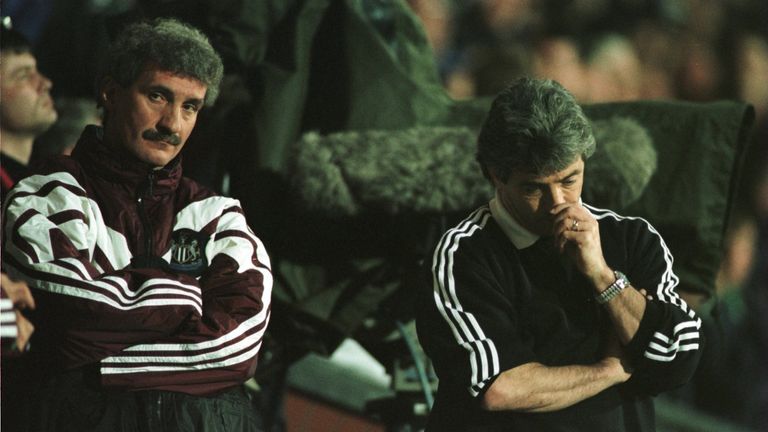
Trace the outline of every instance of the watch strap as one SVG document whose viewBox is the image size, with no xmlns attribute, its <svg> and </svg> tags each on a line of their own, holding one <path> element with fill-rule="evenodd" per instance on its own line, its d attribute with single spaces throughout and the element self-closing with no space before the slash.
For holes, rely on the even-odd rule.
<svg viewBox="0 0 768 432">
<path fill-rule="evenodd" d="M 595 296 L 596 301 L 600 304 L 604 304 L 608 302 L 618 295 L 625 288 L 631 284 L 623 273 L 618 271 L 614 271 L 614 273 L 616 280 L 604 290 Z"/>
</svg>

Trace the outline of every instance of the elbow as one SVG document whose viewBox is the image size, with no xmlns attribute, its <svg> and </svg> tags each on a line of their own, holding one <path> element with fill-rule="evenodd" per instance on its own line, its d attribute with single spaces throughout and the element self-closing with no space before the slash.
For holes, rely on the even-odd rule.
<svg viewBox="0 0 768 432">
<path fill-rule="evenodd" d="M 481 397 L 480 404 L 482 409 L 486 411 L 512 411 L 527 412 L 536 411 L 542 408 L 546 403 L 541 397 L 537 396 L 532 392 L 528 392 L 524 390 L 518 385 L 513 386 L 506 382 L 505 376 L 500 376 L 487 390 Z"/>
<path fill-rule="evenodd" d="M 233 370 L 233 374 L 232 379 L 237 382 L 243 383 L 254 377 L 258 363 L 256 357 L 254 357 L 244 362 L 235 370 Z"/>
<path fill-rule="evenodd" d="M 654 362 L 634 373 L 631 380 L 641 393 L 653 396 L 685 386 L 694 376 L 698 368 L 701 353 L 698 349 L 697 351 L 689 351 L 683 354 L 679 353 L 676 359 L 668 364 L 661 364 Z"/>
<path fill-rule="evenodd" d="M 483 410 L 490 411 L 508 411 L 531 412 L 540 410 L 548 404 L 547 398 L 539 391 L 531 387 L 529 377 L 539 372 L 542 365 L 535 363 L 528 363 L 506 371 L 497 376 L 481 396 L 480 405 Z"/>
<path fill-rule="evenodd" d="M 527 412 L 538 412 L 551 410 L 552 408 L 548 401 L 541 397 L 536 397 L 531 394 L 527 396 L 509 394 L 494 390 L 492 386 L 482 397 L 481 402 L 481 408 L 486 411 L 504 411 Z"/>
<path fill-rule="evenodd" d="M 481 409 L 488 411 L 500 411 L 504 409 L 505 404 L 503 403 L 505 398 L 496 387 L 498 386 L 491 385 L 487 390 L 481 397 Z"/>
<path fill-rule="evenodd" d="M 683 358 L 682 357 L 677 365 L 677 373 L 672 374 L 672 379 L 669 380 L 668 386 L 672 389 L 682 387 L 692 380 L 699 366 L 702 352 L 699 350 L 690 353 Z"/>
<path fill-rule="evenodd" d="M 234 366 L 230 369 L 231 375 L 230 374 L 231 380 L 239 383 L 243 383 L 254 377 L 256 372 L 259 361 L 259 351 L 255 352 L 251 351 L 252 355 L 240 363 Z"/>
</svg>

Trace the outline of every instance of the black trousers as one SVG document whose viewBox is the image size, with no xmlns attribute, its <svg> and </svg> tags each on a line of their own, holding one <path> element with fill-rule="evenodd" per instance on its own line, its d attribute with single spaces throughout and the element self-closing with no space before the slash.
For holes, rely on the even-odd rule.
<svg viewBox="0 0 768 432">
<path fill-rule="evenodd" d="M 8 430 L 39 432 L 262 432 L 261 421 L 250 396 L 242 385 L 214 395 L 205 397 L 165 391 L 139 391 L 133 392 L 105 390 L 91 383 L 85 370 L 79 369 L 46 377 L 28 400 L 29 408 L 24 410 L 26 418 L 21 420 L 28 425 Z M 3 416 L 10 414 L 3 411 Z"/>
</svg>

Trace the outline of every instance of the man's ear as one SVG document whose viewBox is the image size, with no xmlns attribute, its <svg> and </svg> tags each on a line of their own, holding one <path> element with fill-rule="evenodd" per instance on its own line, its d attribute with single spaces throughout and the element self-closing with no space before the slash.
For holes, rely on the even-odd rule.
<svg viewBox="0 0 768 432">
<path fill-rule="evenodd" d="M 114 105 L 115 101 L 116 94 L 120 86 L 115 80 L 110 77 L 105 77 L 102 81 L 100 86 L 99 93 L 99 105 L 105 108 L 105 110 L 110 111 Z"/>
<path fill-rule="evenodd" d="M 498 188 L 504 185 L 505 185 L 506 182 L 501 181 L 501 180 L 497 174 L 493 169 L 489 168 L 487 171 L 490 178 L 494 186 L 494 187 Z"/>
</svg>

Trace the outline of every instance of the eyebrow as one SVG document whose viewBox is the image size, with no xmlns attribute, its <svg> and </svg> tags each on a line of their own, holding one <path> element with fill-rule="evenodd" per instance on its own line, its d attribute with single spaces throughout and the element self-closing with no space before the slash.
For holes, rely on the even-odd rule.
<svg viewBox="0 0 768 432">
<path fill-rule="evenodd" d="M 576 168 L 570 172 L 562 178 L 557 181 L 561 182 L 581 173 L 583 169 L 579 168 Z M 544 182 L 535 181 L 531 180 L 525 180 L 520 183 L 523 186 L 539 186 L 545 184 Z"/>
<path fill-rule="evenodd" d="M 23 65 L 14 69 L 10 72 L 10 76 L 14 78 L 23 73 L 24 73 L 36 70 L 35 66 L 31 65 Z"/>
<path fill-rule="evenodd" d="M 579 168 L 575 168 L 575 169 L 561 179 L 561 181 L 563 181 L 581 173 L 583 169 Z"/>
</svg>

